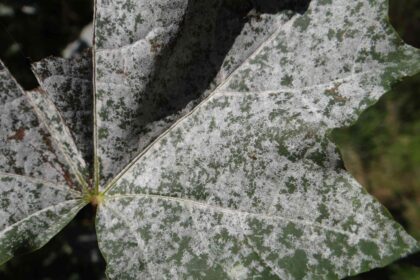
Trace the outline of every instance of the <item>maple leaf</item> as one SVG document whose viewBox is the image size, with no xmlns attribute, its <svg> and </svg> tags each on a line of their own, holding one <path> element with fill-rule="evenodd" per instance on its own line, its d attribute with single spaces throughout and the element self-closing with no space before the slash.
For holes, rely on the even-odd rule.
<svg viewBox="0 0 420 280">
<path fill-rule="evenodd" d="M 303 14 L 292 13 L 288 8 L 303 11 L 306 5 L 292 1 L 263 1 L 254 6 L 233 1 L 141 0 L 97 0 L 95 4 L 95 38 L 93 52 L 71 59 L 47 58 L 32 67 L 42 87 L 30 92 L 23 91 L 4 67 L 0 65 L 0 136 L 0 190 L 1 194 L 0 263 L 5 262 L 17 254 L 41 247 L 68 223 L 88 202 L 97 205 L 96 224 L 99 246 L 107 262 L 107 276 L 112 279 L 334 279 L 356 274 L 380 266 L 418 250 L 419 246 L 372 196 L 368 194 L 344 168 L 338 151 L 328 137 L 330 130 L 352 124 L 364 109 L 378 100 L 396 80 L 420 71 L 420 52 L 401 41 L 387 20 L 387 0 L 313 0 Z"/>
</svg>

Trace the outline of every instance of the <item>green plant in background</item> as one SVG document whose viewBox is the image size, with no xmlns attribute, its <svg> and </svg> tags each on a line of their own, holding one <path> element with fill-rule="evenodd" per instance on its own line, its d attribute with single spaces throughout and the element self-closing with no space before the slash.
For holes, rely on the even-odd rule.
<svg viewBox="0 0 420 280">
<path fill-rule="evenodd" d="M 355 3 L 353 8 L 338 5 L 339 1 L 314 1 L 306 15 L 296 17 L 278 29 L 274 29 L 276 36 L 270 37 L 270 23 L 279 23 L 287 19 L 288 13 L 282 16 L 253 14 L 249 27 L 247 24 L 244 29 L 249 28 L 258 35 L 246 44 L 246 49 L 241 49 L 241 39 L 247 39 L 249 32 L 238 36 L 240 54 L 235 53 L 235 44 L 231 46 L 232 53 L 228 54 L 221 71 L 213 83 L 223 83 L 230 88 L 228 93 L 217 88 L 211 98 L 220 95 L 220 98 L 225 98 L 223 103 L 208 103 L 209 99 L 205 99 L 192 113 L 187 113 L 183 122 L 172 128 L 172 133 L 165 134 L 141 156 L 145 165 L 160 158 L 152 153 L 157 148 L 160 156 L 166 155 L 165 161 L 160 161 L 158 165 L 152 164 L 145 168 L 135 162 L 104 189 L 108 193 L 104 195 L 93 190 L 85 191 L 85 199 L 96 204 L 100 203 L 99 225 L 100 242 L 103 252 L 108 257 L 108 275 L 112 277 L 115 274 L 125 278 L 136 277 L 144 273 L 146 277 L 154 277 L 152 273 L 167 273 L 168 275 L 195 275 L 194 273 L 207 273 L 207 276 L 239 279 L 250 275 L 265 275 L 300 278 L 307 274 L 315 277 L 330 277 L 345 276 L 387 263 L 403 251 L 408 252 L 411 241 L 398 227 L 384 216 L 386 213 L 365 194 L 357 193 L 360 187 L 356 183 L 342 174 L 340 162 L 336 162 L 336 153 L 323 137 L 324 128 L 333 127 L 347 123 L 354 118 L 353 112 L 361 103 L 362 107 L 378 98 L 378 94 L 388 87 L 387 83 L 395 79 L 396 75 L 409 74 L 406 71 L 411 67 L 413 57 L 409 56 L 405 62 L 403 57 L 395 57 L 398 54 L 393 52 L 394 42 L 389 43 L 391 53 L 385 54 L 383 47 L 369 52 L 370 41 L 356 45 L 361 55 L 353 61 L 357 61 L 354 69 L 375 66 L 375 61 L 382 63 L 375 68 L 384 75 L 376 82 L 373 73 L 360 71 L 360 76 L 351 76 L 349 80 L 347 78 L 336 79 L 333 82 L 327 80 L 312 87 L 312 75 L 301 80 L 304 85 L 298 91 L 305 97 L 304 103 L 290 95 L 297 88 L 292 86 L 298 75 L 292 71 L 300 68 L 299 61 L 290 60 L 288 63 L 294 67 L 282 77 L 280 93 L 286 94 L 271 108 L 268 105 L 274 102 L 265 103 L 261 98 L 253 99 L 251 95 L 239 103 L 237 120 L 232 119 L 232 125 L 240 119 L 243 126 L 248 122 L 254 124 L 246 129 L 246 132 L 222 133 L 220 141 L 228 141 L 233 136 L 236 143 L 242 139 L 245 141 L 255 138 L 252 145 L 239 146 L 239 150 L 229 150 L 232 156 L 227 156 L 234 161 L 230 167 L 231 177 L 235 179 L 235 170 L 242 166 L 245 173 L 257 179 L 269 175 L 264 172 L 276 167 L 266 165 L 272 162 L 267 151 L 267 144 L 271 142 L 278 145 L 278 155 L 285 164 L 284 174 L 289 174 L 285 181 L 277 181 L 285 190 L 276 199 L 287 198 L 288 203 L 272 201 L 278 216 L 265 216 L 257 211 L 264 196 L 259 196 L 258 192 L 271 189 L 267 185 L 272 180 L 266 177 L 262 186 L 252 179 L 250 183 L 242 182 L 238 186 L 252 187 L 247 192 L 248 198 L 239 193 L 228 193 L 221 189 L 219 195 L 209 197 L 216 201 L 203 204 L 200 201 L 207 196 L 206 184 L 213 185 L 224 176 L 217 175 L 212 177 L 212 169 L 220 172 L 221 162 L 219 157 L 215 162 L 195 156 L 192 150 L 183 151 L 185 136 L 182 136 L 182 130 L 178 130 L 188 124 L 187 127 L 195 127 L 201 115 L 212 115 L 204 112 L 224 109 L 215 115 L 223 115 L 223 110 L 234 112 L 234 95 L 248 92 L 255 87 L 268 87 L 271 73 L 276 66 L 273 63 L 275 55 L 288 60 L 288 52 L 292 53 L 300 48 L 292 45 L 295 39 L 297 42 L 308 42 L 320 40 L 307 52 L 300 50 L 300 54 L 312 54 L 317 65 L 316 71 L 311 71 L 311 75 L 322 74 L 323 78 L 329 75 L 337 77 L 327 61 L 323 61 L 320 55 L 331 42 L 349 43 L 348 48 L 353 46 L 351 39 L 364 38 L 363 28 L 369 27 L 375 31 L 375 21 L 370 22 L 372 13 L 369 18 L 369 24 L 363 24 L 371 8 L 374 10 L 375 5 L 362 8 L 363 2 Z M 172 102 L 171 96 L 163 95 L 167 89 L 173 89 L 171 61 L 161 64 L 165 66 L 156 73 L 164 76 L 160 79 L 147 80 L 150 77 L 143 75 L 147 67 L 138 68 L 136 58 L 123 66 L 114 63 L 119 60 L 112 54 L 119 44 L 133 44 L 131 29 L 125 29 L 133 22 L 146 25 L 153 21 L 147 18 L 136 18 L 131 22 L 130 17 L 119 18 L 119 27 L 110 29 L 114 18 L 107 12 L 115 9 L 102 9 L 100 5 L 97 13 L 96 77 L 99 114 L 97 116 L 96 160 L 95 169 L 104 182 L 126 163 L 124 157 L 131 158 L 138 148 L 127 143 L 120 147 L 121 137 L 131 137 L 131 133 L 136 133 L 134 136 L 143 135 L 147 142 L 148 137 L 152 139 L 166 129 L 165 125 L 170 124 L 180 116 L 166 117 L 162 123 L 162 117 L 166 112 L 148 112 L 157 115 L 151 119 L 149 114 L 138 116 L 146 125 L 128 127 L 128 135 L 124 133 L 126 123 L 134 113 L 130 111 L 130 98 L 128 103 L 124 99 L 115 99 L 115 92 L 124 93 L 122 96 L 126 98 L 142 89 L 137 77 L 146 77 L 146 89 L 159 94 L 151 101 L 134 96 L 134 100 L 142 100 L 146 105 L 142 109 L 148 109 L 149 105 L 166 108 L 170 112 L 183 105 L 181 96 L 181 105 Z M 56 79 L 58 75 L 69 75 L 69 72 L 60 72 L 67 67 L 72 74 L 69 78 L 74 84 L 75 74 L 82 75 L 78 79 L 90 76 L 84 63 L 89 64 L 89 58 L 67 61 L 53 59 L 45 60 L 34 68 L 44 89 L 46 89 L 64 115 L 64 120 L 70 128 L 79 126 L 77 122 L 72 123 L 65 115 L 75 109 L 66 103 L 67 100 L 60 100 L 60 89 L 71 93 L 78 89 L 88 93 L 88 88 L 77 84 L 75 88 L 68 87 L 68 83 Z M 78 148 L 82 156 L 89 163 L 89 148 L 82 147 L 87 141 L 78 141 L 90 133 L 76 135 L 75 144 L 70 141 L 62 122 L 54 116 L 54 108 L 47 97 L 37 93 L 28 93 L 36 108 L 39 107 L 42 118 L 46 120 L 55 142 L 64 141 L 64 154 L 77 159 Z M 148 42 L 150 43 L 150 53 L 144 52 L 145 57 L 139 61 L 146 64 L 144 59 L 167 57 L 165 46 L 175 30 L 169 29 L 169 33 L 157 28 L 158 32 L 151 33 Z M 323 256 L 315 254 L 306 241 L 322 233 L 326 238 L 315 243 L 322 252 L 332 251 L 339 261 L 333 264 Z M 63 174 L 67 185 L 78 187 L 75 181 L 85 181 L 89 188 L 89 180 L 83 180 L 84 171 L 77 171 L 84 164 L 76 165 L 74 169 Z M 207 37 L 177 39 L 174 49 L 169 50 L 170 57 L 177 57 L 177 47 L 184 51 Z M 155 191 L 164 192 L 166 188 L 176 187 L 171 195 L 152 192 L 143 193 L 143 187 L 151 188 L 160 170 L 152 167 L 157 166 L 165 170 L 158 181 L 160 184 Z M 223 124 L 213 117 L 207 131 L 200 131 L 201 136 L 203 133 L 213 133 L 205 146 L 210 150 L 215 140 L 213 131 L 222 130 Z M 345 206 L 357 212 L 363 210 L 356 215 L 364 215 L 365 220 L 369 215 L 376 215 L 370 224 L 356 223 L 353 216 L 339 211 Z M 277 124 L 283 133 L 276 136 L 270 128 L 270 122 L 255 126 L 259 117 L 269 114 L 269 120 Z M 312 191 L 308 186 L 316 186 L 322 192 L 317 194 L 321 198 L 318 211 L 311 207 L 318 198 L 312 194 L 310 204 L 304 197 Z M 357 17 L 353 22 L 362 25 L 352 28 L 347 18 L 328 20 L 340 11 Z M 394 34 L 386 33 L 369 34 L 379 47 Z M 357 92 L 357 83 L 365 87 L 371 87 L 370 96 L 354 94 L 350 99 L 348 94 Z M 175 164 L 166 164 L 171 160 L 169 147 L 177 147 L 178 157 L 183 159 Z M 309 161 L 303 166 L 305 174 L 292 175 L 299 169 L 299 157 L 304 155 Z M 167 237 L 172 236 L 164 247 L 170 249 L 168 253 L 161 250 L 150 251 L 154 246 L 162 246 Z M 322 31 L 331 23 L 333 27 L 328 29 L 328 41 L 323 42 Z M 171 224 L 186 216 L 190 216 L 171 229 L 171 235 L 166 235 Z M 200 54 L 207 51 L 206 47 L 199 46 L 199 54 L 192 52 L 191 58 L 200 58 Z M 241 210 L 241 205 L 251 198 L 252 207 L 246 211 Z M 346 201 L 340 201 L 340 189 L 353 190 L 344 196 Z M 269 222 L 270 219 L 279 219 L 288 222 L 286 229 L 283 224 Z M 126 85 L 125 81 L 129 81 L 127 88 L 130 90 L 119 89 L 116 91 L 113 85 Z M 300 211 L 311 210 L 302 216 L 293 209 L 301 203 Z M 158 224 L 165 226 L 150 236 L 150 231 Z M 191 239 L 190 232 L 197 231 L 194 236 L 200 236 L 200 243 Z M 159 206 L 166 209 L 162 213 L 165 213 L 161 220 L 157 215 Z M 191 23 L 191 28 L 197 28 L 192 23 L 198 24 L 195 20 L 185 16 L 187 23 Z M 286 32 L 291 25 L 299 40 Z M 381 230 L 365 231 L 379 222 Z M 210 267 L 208 257 L 215 257 L 219 261 Z M 321 116 L 326 123 L 316 122 L 319 117 L 317 110 L 321 110 Z M 182 6 L 172 7 L 172 13 L 182 11 Z M 268 98 L 276 98 L 275 92 L 266 91 Z M 284 254 L 284 249 L 295 249 L 292 255 Z M 155 174 L 147 180 L 147 170 L 151 169 Z M 275 239 L 275 236 L 281 237 L 279 244 L 275 242 L 263 243 Z M 274 68 L 266 74 L 262 74 L 267 65 Z M 202 224 L 204 218 L 206 224 L 216 223 L 209 229 Z M 188 89 L 199 90 L 196 85 L 187 84 Z M 236 174 L 239 180 L 248 180 L 247 176 Z M 270 42 L 280 43 L 276 52 Z M 359 96 L 364 100 L 352 109 Z M 208 234 L 212 232 L 206 241 L 199 231 Z M 130 57 L 130 48 L 120 49 Z M 352 71 L 343 63 L 343 73 Z M 232 244 L 238 243 L 237 249 L 227 250 Z M 384 7 L 375 12 L 383 17 Z M 395 68 L 397 63 L 405 63 L 402 69 Z M 330 100 L 326 107 L 322 107 L 322 100 Z M 309 128 L 315 124 L 319 125 L 316 132 Z M 21 138 L 18 129 L 12 138 Z M 340 19 L 348 28 L 340 29 Z M 200 248 L 204 250 L 204 255 L 193 250 Z M 143 208 L 143 203 L 138 204 L 140 200 L 151 205 Z M 153 261 L 159 251 L 160 262 Z M 232 78 L 224 81 L 224 77 L 232 73 Z M 150 126 L 154 119 L 159 120 L 157 125 Z M 235 186 L 234 181 L 223 183 L 226 185 Z M 211 180 L 203 184 L 200 179 L 207 178 Z M 115 236 L 126 237 L 126 242 L 120 238 L 116 241 Z M 279 117 L 288 121 L 282 126 Z M 191 182 L 194 189 L 188 192 L 188 186 Z M 249 63 L 247 51 L 253 54 Z M 309 34 L 310 40 L 304 41 L 305 34 Z M 294 270 L 294 264 L 299 263 L 299 270 Z M 294 199 L 293 193 L 304 195 Z M 401 236 L 405 240 L 395 240 L 395 236 Z M 179 213 L 168 219 L 167 214 Z M 220 153 L 220 147 L 210 154 Z M 122 7 L 131 12 L 132 6 Z M 3 177 L 7 181 L 13 180 L 10 176 Z M 111 142 L 116 149 L 107 148 Z M 138 216 L 125 220 L 134 213 Z M 114 125 L 120 120 L 124 121 L 116 127 Z M 318 216 L 317 220 L 312 220 L 311 215 Z M 94 186 L 100 187 L 99 179 Z M 341 202 L 336 205 L 332 198 Z M 154 76 L 156 68 L 150 69 Z M 232 131 L 228 124 L 226 132 Z M 318 176 L 321 174 L 327 174 L 326 178 Z M 71 174 L 80 174 L 72 179 Z M 166 263 L 159 264 L 163 257 Z M 179 64 L 172 64 L 172 67 L 179 67 Z M 259 131 L 253 135 L 253 128 Z M 152 217 L 148 211 L 155 211 Z M 268 248 L 275 253 L 268 254 Z M 257 47 L 262 43 L 266 48 Z M 333 178 L 334 184 L 327 183 Z M 345 53 L 337 53 L 345 58 Z M 177 88 L 181 93 L 185 88 Z M 109 114 L 117 114 L 110 119 Z M 197 178 L 192 170 L 197 170 Z M 240 262 L 232 263 L 232 258 Z M 340 261 L 348 262 L 341 266 Z M 216 226 L 222 231 L 212 229 Z M 400 130 L 389 133 L 394 135 Z M 337 193 L 332 197 L 329 192 Z M 257 73 L 253 67 L 259 67 Z M 259 113 L 258 108 L 265 108 Z M 111 165 L 107 158 L 112 158 Z M 145 181 L 150 183 L 145 185 L 142 182 Z M 345 224 L 337 223 L 337 219 Z M 136 246 L 143 247 L 139 251 Z M 184 258 L 194 256 L 190 260 Z M 265 165 L 261 170 L 258 166 Z M 352 201 L 353 205 L 345 204 Z M 259 84 L 259 78 L 264 84 Z M 337 105 L 342 111 L 337 111 Z M 231 198 L 226 203 L 224 199 Z M 354 243 L 354 238 L 360 241 Z M 146 241 L 149 246 L 143 246 Z M 180 57 L 185 59 L 182 52 Z M 299 75 L 305 77 L 301 71 Z M 261 29 L 263 26 L 269 30 Z M 246 168 L 248 164 L 252 169 Z M 144 226 L 139 226 L 140 221 Z M 348 116 L 344 114 L 348 110 Z"/>
</svg>

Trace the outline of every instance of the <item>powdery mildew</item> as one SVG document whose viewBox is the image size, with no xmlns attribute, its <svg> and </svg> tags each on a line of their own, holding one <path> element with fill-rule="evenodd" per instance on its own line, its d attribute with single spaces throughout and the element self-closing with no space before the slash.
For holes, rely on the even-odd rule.
<svg viewBox="0 0 420 280">
<path fill-rule="evenodd" d="M 305 15 L 296 16 L 285 24 L 276 25 L 258 48 L 230 75 L 220 75 L 219 84 L 203 102 L 179 120 L 142 153 L 107 186 L 105 202 L 99 208 L 97 225 L 100 247 L 108 263 L 107 273 L 110 278 L 181 279 L 335 279 L 362 272 L 389 262 L 418 249 L 418 245 L 387 213 L 344 169 L 339 155 L 327 136 L 331 129 L 347 125 L 354 121 L 363 109 L 377 100 L 396 79 L 419 71 L 419 52 L 401 42 L 386 20 L 387 1 L 336 1 L 314 0 Z M 101 61 L 97 59 L 97 68 L 101 70 Z"/>
<path fill-rule="evenodd" d="M 45 92 L 47 92 L 49 98 L 60 113 L 62 118 L 69 130 L 74 141 L 81 153 L 85 164 L 91 164 L 93 155 L 93 143 L 92 139 L 93 129 L 93 124 L 92 113 L 93 109 L 92 98 L 92 59 L 90 51 L 86 51 L 81 55 L 66 59 L 51 57 L 45 59 L 32 65 L 32 69 Z"/>
<path fill-rule="evenodd" d="M 171 41 L 177 31 L 187 4 L 186 0 L 148 1 L 114 1 L 100 0 L 96 2 L 95 27 L 95 84 L 96 104 L 95 108 L 96 120 L 95 134 L 97 151 L 100 165 L 101 185 L 114 176 L 131 159 L 131 155 L 136 147 L 142 128 L 138 126 L 140 112 L 136 111 L 137 105 L 145 94 L 144 90 L 150 81 L 156 60 L 163 50 Z"/>
<path fill-rule="evenodd" d="M 95 34 L 96 88 L 97 148 L 100 167 L 102 185 L 121 171 L 134 157 L 178 119 L 188 112 L 205 96 L 204 91 L 210 92 L 247 58 L 273 31 L 276 27 L 288 19 L 287 12 L 280 15 L 264 14 L 246 21 L 246 14 L 240 15 L 231 10 L 224 0 L 208 1 L 125 1 L 98 1 L 97 5 Z"/>
<path fill-rule="evenodd" d="M 111 279 L 335 279 L 381 266 L 418 249 L 418 244 L 389 215 L 343 168 L 341 158 L 327 136 L 331 129 L 350 124 L 369 105 L 376 101 L 395 80 L 419 71 L 420 52 L 403 44 L 386 21 L 386 0 L 367 1 L 315 0 L 305 14 L 292 17 L 287 12 L 253 15 L 244 22 L 232 19 L 224 1 L 167 1 L 97 0 L 94 61 L 94 128 L 96 156 L 100 165 L 95 165 L 105 200 L 98 206 L 97 227 L 100 247 L 108 263 L 107 274 Z M 86 203 L 84 196 L 90 186 L 89 165 L 93 165 L 89 136 L 91 129 L 83 121 L 90 112 L 88 98 L 90 91 L 90 59 L 87 55 L 69 60 L 49 58 L 33 66 L 43 89 L 25 93 L 0 63 L 0 219 L 0 264 L 16 254 L 41 247 L 72 219 Z M 231 39 L 220 32 L 236 36 L 225 53 L 218 43 Z M 195 79 L 178 86 L 180 80 L 186 80 L 193 72 Z M 219 50 L 208 57 L 200 55 L 214 49 Z"/>
<path fill-rule="evenodd" d="M 85 178 L 88 173 L 85 161 L 76 145 L 68 127 L 66 125 L 63 119 L 53 103 L 48 96 L 42 89 L 37 89 L 39 90 L 30 91 L 26 93 L 33 107 L 34 112 L 36 112 L 38 118 L 44 123 L 52 137 L 54 142 L 59 152 L 63 155 L 69 166 L 69 171 L 70 173 L 66 179 L 66 183 L 73 188 L 87 188 L 88 186 Z M 74 177 L 74 180 L 69 178 Z"/>
<path fill-rule="evenodd" d="M 51 135 L 46 125 L 38 121 L 37 116 L 32 110 L 31 100 L 27 94 L 19 87 L 5 67 L 0 62 L 0 186 L 0 263 L 4 263 L 15 255 L 42 247 L 47 242 L 64 227 L 85 204 L 80 198 L 83 195 L 79 191 L 81 187 L 78 183 L 68 158 L 59 147 L 59 137 Z"/>
</svg>

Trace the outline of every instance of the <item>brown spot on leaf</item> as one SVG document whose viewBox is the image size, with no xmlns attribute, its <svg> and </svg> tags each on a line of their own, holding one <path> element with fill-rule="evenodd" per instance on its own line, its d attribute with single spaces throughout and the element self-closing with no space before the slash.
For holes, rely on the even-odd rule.
<svg viewBox="0 0 420 280">
<path fill-rule="evenodd" d="M 253 160 L 257 160 L 257 157 L 255 153 L 248 153 L 248 156 Z"/>
<path fill-rule="evenodd" d="M 25 129 L 23 128 L 19 128 L 15 133 L 7 138 L 8 140 L 12 140 L 21 141 L 24 139 L 25 135 Z"/>
<path fill-rule="evenodd" d="M 340 85 L 338 84 L 337 83 L 334 87 L 327 89 L 326 88 L 326 92 L 325 90 L 326 94 L 331 95 L 338 94 L 338 89 Z"/>
<path fill-rule="evenodd" d="M 40 131 L 40 133 L 42 136 L 43 142 L 45 143 L 48 148 L 48 150 L 55 154 L 55 152 L 49 135 L 46 133 L 42 131 Z"/>
<path fill-rule="evenodd" d="M 58 170 L 57 166 L 55 169 L 60 172 L 63 176 L 63 177 L 67 184 L 70 188 L 74 188 L 75 186 L 71 175 L 65 166 L 60 162 L 52 163 L 47 157 L 43 157 L 44 162 L 49 162 L 52 166 L 56 166 L 57 163 L 59 168 Z M 57 156 L 56 152 L 53 146 L 52 140 L 48 134 L 42 131 L 41 132 L 42 138 L 47 147 L 50 152 Z M 59 169 L 61 169 L 61 173 L 60 171 Z"/>
<path fill-rule="evenodd" d="M 65 180 L 68 185 L 68 186 L 72 188 L 74 185 L 73 181 L 69 172 L 64 170 L 63 170 L 63 174 L 64 172 L 63 176 Z M 63 169 L 65 168 L 61 168 Z"/>
<path fill-rule="evenodd" d="M 347 98 L 340 95 L 338 89 L 341 84 L 337 84 L 333 86 L 335 87 L 330 88 L 325 90 L 325 94 L 329 95 L 330 96 L 336 101 L 340 103 L 345 103 L 346 100 L 347 102 Z"/>
</svg>

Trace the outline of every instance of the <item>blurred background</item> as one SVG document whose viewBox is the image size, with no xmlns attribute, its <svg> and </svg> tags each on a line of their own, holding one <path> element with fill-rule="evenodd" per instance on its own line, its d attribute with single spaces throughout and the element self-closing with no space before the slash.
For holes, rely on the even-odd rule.
<svg viewBox="0 0 420 280">
<path fill-rule="evenodd" d="M 340 148 L 347 168 L 368 191 L 387 207 L 396 220 L 401 223 L 410 234 L 420 240 L 420 74 L 401 81 L 375 105 L 363 113 L 357 123 L 351 127 L 334 131 L 331 137 Z M 85 37 L 89 35 L 89 24 L 92 20 L 93 0 L 0 0 L 0 57 L 24 88 L 29 89 L 36 87 L 37 83 L 30 71 L 30 63 L 51 55 L 62 56 L 87 46 Z M 87 206 L 67 227 L 41 250 L 14 259 L 0 267 L 0 279 L 75 279 L 104 279 L 105 263 L 98 250 L 94 228 L 94 210 Z M 420 0 L 390 0 L 390 21 L 405 41 L 413 46 L 420 47 Z M 355 280 L 375 279 L 394 280 L 420 280 L 420 253 L 408 257 L 386 267 L 377 269 L 348 279 Z"/>
</svg>

